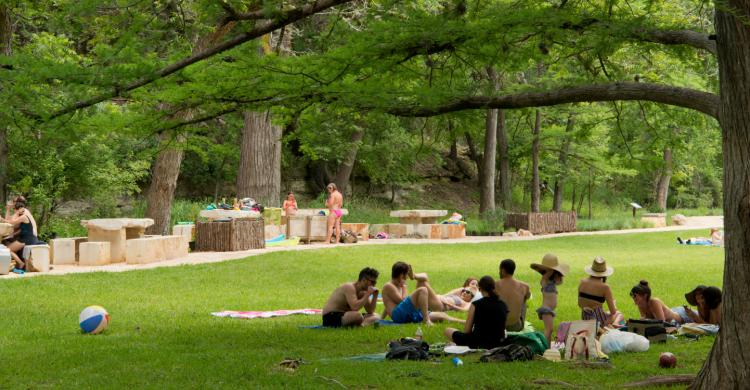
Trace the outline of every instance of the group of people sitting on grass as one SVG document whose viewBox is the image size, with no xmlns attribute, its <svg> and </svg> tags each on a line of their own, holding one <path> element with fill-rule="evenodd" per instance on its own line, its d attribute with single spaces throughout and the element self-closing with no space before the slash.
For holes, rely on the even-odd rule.
<svg viewBox="0 0 750 390">
<path fill-rule="evenodd" d="M 23 196 L 17 196 L 7 202 L 5 217 L 0 217 L 0 222 L 13 225 L 13 232 L 2 239 L 2 244 L 10 250 L 11 260 L 10 270 L 19 273 L 33 270 L 33 267 L 27 259 L 22 256 L 24 247 L 33 245 L 46 244 L 38 239 L 37 226 L 36 222 L 31 212 L 26 208 L 27 202 Z"/>
<path fill-rule="evenodd" d="M 501 344 L 506 331 L 517 332 L 525 328 L 527 302 L 531 296 L 529 285 L 514 278 L 516 264 L 511 258 L 500 262 L 498 281 L 487 275 L 480 279 L 468 278 L 463 286 L 441 295 L 435 292 L 426 273 L 415 273 L 409 264 L 399 261 L 392 265 L 391 278 L 382 288 L 382 299 L 385 307 L 381 316 L 375 312 L 380 291 L 376 286 L 379 272 L 370 267 L 362 269 L 356 282 L 346 283 L 335 289 L 323 308 L 323 326 L 332 327 L 369 325 L 389 316 L 394 323 L 421 323 L 427 326 L 439 321 L 450 321 L 464 324 L 464 329 L 446 328 L 445 335 L 449 341 L 474 348 L 492 348 Z M 660 300 L 651 296 L 651 290 L 646 281 L 641 281 L 629 293 L 644 319 L 653 319 L 680 324 L 690 322 L 720 324 L 721 291 L 716 287 L 699 286 L 685 295 L 689 304 L 698 308 L 695 312 L 687 306 L 671 309 Z M 580 281 L 578 289 L 578 303 L 584 320 L 596 320 L 602 326 L 618 326 L 624 323 L 623 315 L 617 310 L 612 291 L 606 280 L 614 271 L 603 258 L 598 257 L 584 270 L 589 276 Z M 545 327 L 544 333 L 548 340 L 552 340 L 557 303 L 557 288 L 569 272 L 569 266 L 560 262 L 555 254 L 546 254 L 540 263 L 531 264 L 531 268 L 541 273 L 542 306 L 535 311 Z M 449 316 L 448 311 L 467 311 L 466 320 Z M 416 280 L 416 288 L 410 294 L 406 280 Z M 606 302 L 609 312 L 603 310 Z M 363 307 L 366 313 L 359 313 Z"/>
</svg>

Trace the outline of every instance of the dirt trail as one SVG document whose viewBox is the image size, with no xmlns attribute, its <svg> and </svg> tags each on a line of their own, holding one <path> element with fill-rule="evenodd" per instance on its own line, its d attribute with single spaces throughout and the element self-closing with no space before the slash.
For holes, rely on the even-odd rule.
<svg viewBox="0 0 750 390">
<path fill-rule="evenodd" d="M 347 247 L 350 245 L 327 245 L 320 243 L 289 247 L 275 247 L 233 252 L 193 252 L 184 257 L 155 263 L 130 265 L 122 263 L 100 266 L 52 265 L 53 269 L 46 273 L 30 273 L 23 275 L 12 274 L 5 276 L 0 276 L 0 280 L 42 275 L 59 275 L 88 272 L 118 272 L 193 264 L 211 263 L 239 259 L 272 252 L 285 251 L 313 250 L 326 248 Z M 635 233 L 692 230 L 707 230 L 698 235 L 708 236 L 710 227 L 723 227 L 723 216 L 703 216 L 701 217 L 688 217 L 686 225 L 655 228 L 565 233 L 526 237 L 519 237 L 514 235 L 506 235 L 498 237 L 468 237 L 461 239 L 448 239 L 444 240 L 428 239 L 396 239 L 359 241 L 358 245 L 426 244 L 462 244 L 496 242 L 515 240 L 536 240 L 568 236 L 619 234 L 631 234 Z"/>
</svg>

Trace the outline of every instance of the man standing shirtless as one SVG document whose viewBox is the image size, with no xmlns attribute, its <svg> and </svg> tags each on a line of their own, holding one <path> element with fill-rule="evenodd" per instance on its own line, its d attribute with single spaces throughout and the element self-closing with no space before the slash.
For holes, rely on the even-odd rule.
<svg viewBox="0 0 750 390">
<path fill-rule="evenodd" d="M 333 236 L 333 229 L 335 228 L 336 243 L 340 243 L 341 227 L 341 220 L 343 213 L 341 209 L 343 208 L 343 195 L 338 191 L 335 183 L 329 183 L 327 189 L 329 196 L 325 204 L 329 211 L 327 219 L 327 229 L 326 244 L 330 243 Z"/>
<path fill-rule="evenodd" d="M 375 312 L 378 296 L 378 290 L 375 288 L 379 272 L 373 268 L 365 267 L 359 274 L 358 281 L 346 283 L 336 288 L 323 308 L 322 312 L 323 326 L 330 327 L 355 326 L 365 326 L 377 322 L 380 318 Z M 366 314 L 360 313 L 359 310 L 364 307 Z"/>
<path fill-rule="evenodd" d="M 515 262 L 511 259 L 505 259 L 500 264 L 499 270 L 500 280 L 496 281 L 496 292 L 500 299 L 507 305 L 509 310 L 506 325 L 506 330 L 511 331 L 520 331 L 525 327 L 525 322 L 527 303 L 531 296 L 530 290 L 528 284 L 517 280 L 513 277 L 516 267 Z"/>
</svg>

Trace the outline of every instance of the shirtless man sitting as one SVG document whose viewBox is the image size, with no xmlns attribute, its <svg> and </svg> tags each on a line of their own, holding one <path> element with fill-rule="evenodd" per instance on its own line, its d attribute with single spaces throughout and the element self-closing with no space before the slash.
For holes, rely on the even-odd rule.
<svg viewBox="0 0 750 390">
<path fill-rule="evenodd" d="M 357 326 L 365 326 L 377 322 L 380 318 L 375 312 L 379 292 L 376 285 L 379 272 L 373 268 L 365 267 L 359 274 L 358 281 L 346 283 L 336 288 L 323 308 L 322 312 L 323 326 L 328 327 Z M 359 310 L 364 307 L 366 312 L 363 315 Z"/>
<path fill-rule="evenodd" d="M 523 282 L 517 280 L 513 277 L 516 267 L 515 262 L 511 259 L 505 259 L 500 264 L 499 268 L 500 280 L 496 281 L 496 291 L 500 299 L 505 302 L 509 309 L 506 326 L 506 330 L 511 331 L 520 331 L 524 328 L 527 303 L 531 296 L 529 285 Z"/>
<path fill-rule="evenodd" d="M 444 313 L 445 305 L 431 287 L 426 274 L 414 274 L 410 265 L 399 261 L 392 266 L 392 279 L 383 286 L 383 300 L 385 307 L 383 317 L 390 316 L 395 323 L 402 323 L 423 322 L 428 326 L 432 325 L 432 322 L 445 320 L 464 323 L 464 320 L 451 317 Z M 417 289 L 409 296 L 406 284 L 407 279 L 417 280 Z M 436 310 L 431 312 L 428 310 Z"/>
</svg>

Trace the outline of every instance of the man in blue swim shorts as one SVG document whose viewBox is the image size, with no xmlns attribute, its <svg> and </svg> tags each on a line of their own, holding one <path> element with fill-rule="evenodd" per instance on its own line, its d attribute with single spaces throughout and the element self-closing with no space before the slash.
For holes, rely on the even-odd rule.
<svg viewBox="0 0 750 390">
<path fill-rule="evenodd" d="M 418 323 L 423 322 L 427 327 L 432 325 L 428 311 L 428 290 L 424 287 L 419 287 L 409 296 L 406 284 L 407 277 L 413 279 L 413 274 L 411 270 L 411 266 L 403 262 L 399 261 L 392 266 L 392 279 L 384 285 L 382 292 L 383 302 L 385 306 L 385 311 L 383 317 L 390 315 L 393 321 L 397 323 Z"/>
</svg>

